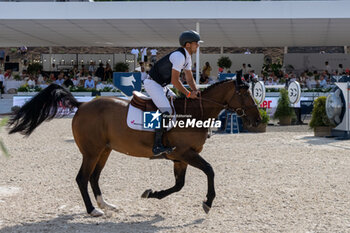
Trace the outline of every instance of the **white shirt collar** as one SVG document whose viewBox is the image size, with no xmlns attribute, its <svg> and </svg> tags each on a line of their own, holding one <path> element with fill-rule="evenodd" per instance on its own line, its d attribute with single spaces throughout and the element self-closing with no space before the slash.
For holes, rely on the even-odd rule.
<svg viewBox="0 0 350 233">
<path fill-rule="evenodd" d="M 188 49 L 184 48 L 186 54 L 186 58 L 190 57 L 191 59 L 191 56 L 187 50 Z"/>
</svg>

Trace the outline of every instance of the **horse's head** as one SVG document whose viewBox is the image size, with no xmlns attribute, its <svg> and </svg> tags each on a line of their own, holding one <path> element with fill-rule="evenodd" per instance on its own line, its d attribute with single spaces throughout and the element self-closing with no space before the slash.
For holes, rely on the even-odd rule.
<svg viewBox="0 0 350 233">
<path fill-rule="evenodd" d="M 257 126 L 261 122 L 261 118 L 258 107 L 256 103 L 249 90 L 249 84 L 243 81 L 242 80 L 242 71 L 238 71 L 236 77 L 236 81 L 234 82 L 235 86 L 233 92 L 233 94 L 228 96 L 227 104 L 227 108 L 233 110 L 247 122 L 251 126 Z"/>
</svg>

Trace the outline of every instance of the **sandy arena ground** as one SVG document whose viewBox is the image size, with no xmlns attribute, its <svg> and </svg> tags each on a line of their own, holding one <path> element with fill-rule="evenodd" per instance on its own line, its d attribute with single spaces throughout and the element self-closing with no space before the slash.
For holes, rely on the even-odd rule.
<svg viewBox="0 0 350 233">
<path fill-rule="evenodd" d="M 207 142 L 201 155 L 214 167 L 217 197 L 209 214 L 205 214 L 201 206 L 206 194 L 206 176 L 200 171 L 190 166 L 187 172 L 185 187 L 181 191 L 161 200 L 139 198 L 145 189 L 161 190 L 172 186 L 174 182 L 172 162 L 163 160 L 153 161 L 131 157 L 112 151 L 99 183 L 106 200 L 118 206 L 119 212 L 106 212 L 105 217 L 95 218 L 87 216 L 81 195 L 75 182 L 75 178 L 81 163 L 81 155 L 73 140 L 71 129 L 71 118 L 52 120 L 40 126 L 28 139 L 18 134 L 9 136 L 2 130 L 0 136 L 5 142 L 11 154 L 10 159 L 0 156 L 0 232 L 237 232 L 350 232 L 350 141 L 336 141 L 332 139 L 315 138 L 307 126 L 269 127 L 267 133 L 257 134 L 213 135 Z"/>
</svg>

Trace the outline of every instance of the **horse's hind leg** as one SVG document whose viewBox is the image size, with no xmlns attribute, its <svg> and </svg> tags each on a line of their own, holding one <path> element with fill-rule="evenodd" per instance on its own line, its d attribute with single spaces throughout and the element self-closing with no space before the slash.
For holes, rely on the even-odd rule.
<svg viewBox="0 0 350 233">
<path fill-rule="evenodd" d="M 101 153 L 99 157 L 99 159 L 93 172 L 91 176 L 90 177 L 90 183 L 95 197 L 98 205 L 101 209 L 105 209 L 116 210 L 116 206 L 109 203 L 104 200 L 99 186 L 99 180 L 101 172 L 105 165 L 111 151 L 111 149 L 109 148 L 105 148 Z"/>
<path fill-rule="evenodd" d="M 185 177 L 187 166 L 187 164 L 183 162 L 178 161 L 174 161 L 174 171 L 175 179 L 176 181 L 174 186 L 168 189 L 160 191 L 154 191 L 154 192 L 150 189 L 145 191 L 142 195 L 141 197 L 144 198 L 154 198 L 161 199 L 175 192 L 177 192 L 181 190 L 184 185 L 185 181 Z"/>
<path fill-rule="evenodd" d="M 104 214 L 102 211 L 95 209 L 95 208 L 92 204 L 90 197 L 88 193 L 88 182 L 90 177 L 92 173 L 95 168 L 98 157 L 98 155 L 92 155 L 85 153 L 83 153 L 83 161 L 80 169 L 78 174 L 76 178 L 76 181 L 79 187 L 81 193 L 88 213 L 93 216 L 100 216 Z"/>
</svg>

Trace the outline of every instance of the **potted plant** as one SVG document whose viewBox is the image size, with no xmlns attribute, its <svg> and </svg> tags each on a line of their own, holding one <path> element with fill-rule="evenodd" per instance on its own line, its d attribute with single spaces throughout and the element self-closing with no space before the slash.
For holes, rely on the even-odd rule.
<svg viewBox="0 0 350 233">
<path fill-rule="evenodd" d="M 261 121 L 258 126 L 255 127 L 251 126 L 247 126 L 245 122 L 243 120 L 243 127 L 250 132 L 266 132 L 266 128 L 268 123 L 270 119 L 269 115 L 267 114 L 266 110 L 261 108 L 262 109 L 259 109 L 260 114 L 261 118 Z"/>
<path fill-rule="evenodd" d="M 310 128 L 314 129 L 314 136 L 320 137 L 331 136 L 331 129 L 334 127 L 328 118 L 326 112 L 326 101 L 327 97 L 326 96 L 322 96 L 315 99 L 313 108 L 311 120 L 309 124 Z"/>
<path fill-rule="evenodd" d="M 129 68 L 129 64 L 127 63 L 121 62 L 119 62 L 115 64 L 114 69 L 115 72 L 128 72 Z"/>
<path fill-rule="evenodd" d="M 220 57 L 218 60 L 217 65 L 221 68 L 226 69 L 224 68 L 229 69 L 231 67 L 232 63 L 232 62 L 229 57 L 223 56 L 225 57 Z"/>
<path fill-rule="evenodd" d="M 69 90 L 74 96 L 92 96 L 92 92 L 97 90 L 95 89 L 91 89 L 85 88 L 81 86 L 71 86 L 70 85 Z"/>
<path fill-rule="evenodd" d="M 275 113 L 274 116 L 275 119 L 279 119 L 279 124 L 282 125 L 290 125 L 291 123 L 292 118 L 295 114 L 293 108 L 290 107 L 290 101 L 288 95 L 288 91 L 285 89 L 281 89 L 280 92 L 280 99 L 279 97 L 277 108 Z"/>
<path fill-rule="evenodd" d="M 36 75 L 40 72 L 42 71 L 43 67 L 40 63 L 33 63 L 29 64 L 27 69 L 27 73 L 32 75 Z"/>
</svg>

